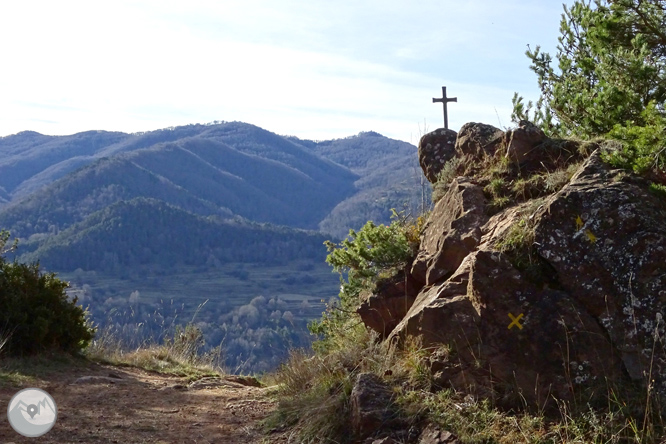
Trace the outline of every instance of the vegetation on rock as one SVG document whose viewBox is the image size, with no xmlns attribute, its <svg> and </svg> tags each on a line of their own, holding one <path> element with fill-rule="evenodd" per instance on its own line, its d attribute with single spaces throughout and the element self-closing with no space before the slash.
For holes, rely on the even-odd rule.
<svg viewBox="0 0 666 444">
<path fill-rule="evenodd" d="M 355 311 L 360 302 L 360 295 L 363 290 L 372 289 L 379 279 L 393 275 L 410 263 L 418 249 L 420 232 L 426 218 L 420 217 L 414 220 L 393 209 L 393 222 L 388 225 L 379 225 L 369 222 L 357 232 L 350 229 L 349 237 L 337 245 L 329 241 L 325 242 L 329 252 L 326 260 L 341 277 L 341 286 L 338 301 L 330 305 L 320 321 L 313 321 L 309 326 L 311 332 L 322 336 L 321 340 L 315 343 L 313 347 L 321 349 L 335 348 L 339 335 L 346 336 L 345 330 L 354 329 L 353 324 L 358 324 Z"/>
<path fill-rule="evenodd" d="M 662 0 L 577 0 L 565 9 L 560 26 L 561 34 L 556 56 L 557 67 L 551 54 L 541 52 L 539 45 L 526 53 L 532 63 L 531 68 L 537 75 L 541 95 L 536 104 L 527 103 L 516 93 L 514 100 L 513 118 L 515 122 L 525 119 L 535 121 L 549 136 L 590 138 L 605 136 L 621 141 L 622 149 L 607 154 L 607 159 L 611 164 L 646 174 L 663 181 L 666 176 L 666 34 L 666 2 Z"/>
<path fill-rule="evenodd" d="M 596 0 L 574 2 L 563 14 L 557 68 L 539 48 L 527 51 L 543 94 L 535 105 L 515 95 L 513 120 L 521 126 L 499 142 L 493 129 L 468 123 L 465 146 L 431 133 L 431 149 L 420 157 L 424 173 L 433 175 L 433 197 L 440 220 L 427 222 L 424 237 L 436 251 L 420 252 L 411 268 L 412 278 L 426 282 L 409 311 L 383 343 L 363 325 L 357 314 L 361 289 L 382 293 L 374 285 L 388 270 L 379 259 L 374 264 L 369 251 L 382 252 L 376 242 L 391 242 L 399 249 L 403 239 L 386 236 L 369 241 L 356 233 L 346 244 L 330 245 L 329 263 L 346 274 L 340 307 L 328 311 L 313 331 L 325 334 L 324 345 L 311 356 L 294 354 L 277 375 L 282 398 L 274 421 L 294 427 L 303 442 L 354 442 L 369 438 L 355 430 L 354 395 L 359 374 L 372 372 L 393 390 L 392 413 L 401 419 L 400 431 L 387 424 L 370 437 L 402 442 L 418 442 L 418 437 L 402 433 L 432 422 L 456 434 L 462 443 L 662 443 L 665 433 L 663 392 L 659 387 L 663 378 L 663 297 L 663 256 L 649 256 L 664 249 L 659 215 L 665 214 L 663 204 L 645 191 L 663 197 L 666 173 L 666 3 L 662 0 Z M 514 336 L 507 314 L 541 333 Z M 543 130 L 542 137 L 532 138 L 527 120 L 533 121 Z M 648 243 L 635 239 L 637 233 L 660 232 Z M 483 207 L 485 217 L 464 218 Z M 510 146 L 517 134 L 529 142 Z M 459 241 L 473 250 L 466 258 Z M 630 171 L 612 170 L 607 164 Z M 643 202 L 642 210 L 631 202 Z"/>
</svg>

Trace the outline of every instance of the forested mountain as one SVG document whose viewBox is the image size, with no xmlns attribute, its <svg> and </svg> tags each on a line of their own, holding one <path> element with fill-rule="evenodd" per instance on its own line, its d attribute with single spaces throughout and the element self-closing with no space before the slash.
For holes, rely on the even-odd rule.
<svg viewBox="0 0 666 444">
<path fill-rule="evenodd" d="M 138 197 L 148 197 L 158 199 L 200 215 L 237 215 L 260 222 L 288 225 L 301 228 L 316 228 L 319 221 L 327 215 L 339 201 L 353 193 L 353 174 L 339 166 L 324 164 L 324 169 L 338 172 L 337 176 L 326 171 L 314 178 L 284 163 L 243 153 L 222 143 L 202 138 L 187 138 L 177 142 L 165 143 L 99 160 L 70 174 L 0 210 L 0 226 L 7 227 L 17 236 L 24 238 L 41 233 L 54 233 L 82 220 L 88 215 L 113 203 Z M 302 168 L 312 171 L 320 165 L 305 164 Z"/>
<path fill-rule="evenodd" d="M 31 131 L 0 138 L 0 229 L 7 229 L 19 239 L 18 260 L 30 262 L 39 260 L 45 269 L 59 273 L 74 285 L 71 291 L 87 303 L 96 323 L 122 332 L 121 336 L 130 340 L 163 333 L 164 325 L 195 315 L 209 345 L 224 345 L 229 366 L 246 371 L 268 370 L 282 360 L 289 346 L 307 346 L 309 338 L 304 325 L 323 311 L 324 302 L 338 293 L 339 280 L 325 263 L 325 239 L 345 237 L 350 228 L 359 229 L 368 219 L 388 223 L 392 207 L 415 209 L 421 202 L 416 147 L 369 132 L 342 139 L 318 142 L 280 136 L 246 123 L 216 123 L 205 125 L 191 125 L 137 134 L 91 131 L 68 136 L 46 136 Z"/>
<path fill-rule="evenodd" d="M 392 207 L 414 209 L 422 200 L 423 189 L 418 179 L 416 149 L 411 145 L 370 132 L 342 139 L 315 142 L 277 135 L 252 125 L 238 122 L 192 125 L 136 134 L 91 131 L 70 136 L 45 136 L 31 131 L 0 138 L 0 226 L 9 229 L 16 237 L 27 238 L 36 234 L 39 238 L 56 233 L 115 202 L 141 197 L 158 199 L 199 215 L 241 216 L 247 219 L 321 231 L 340 237 L 345 236 L 349 228 L 358 228 L 370 218 L 379 222 L 387 222 Z"/>
<path fill-rule="evenodd" d="M 359 176 L 354 183 L 357 192 L 343 200 L 320 222 L 319 229 L 343 238 L 347 233 L 349 228 L 357 229 L 370 219 L 378 223 L 389 223 L 390 208 L 405 210 L 413 215 L 419 213 L 430 199 L 430 187 L 420 170 L 416 149 L 413 145 L 397 140 L 389 139 L 375 132 L 363 132 L 357 135 L 345 138 L 318 142 L 291 138 L 321 156 L 346 167 Z"/>
<path fill-rule="evenodd" d="M 38 260 L 47 268 L 52 270 L 73 271 L 78 268 L 111 272 L 122 267 L 134 267 L 148 264 L 157 265 L 167 269 L 185 265 L 200 265 L 222 263 L 255 263 L 278 264 L 295 258 L 323 262 L 325 254 L 322 244 L 327 238 L 319 233 L 261 224 L 242 220 L 222 220 L 216 217 L 201 217 L 154 199 L 136 198 L 131 200 L 118 202 L 85 218 L 82 222 L 75 224 L 42 242 L 34 241 L 24 244 L 24 260 Z"/>
<path fill-rule="evenodd" d="M 353 180 L 355 176 L 345 169 L 312 153 L 301 146 L 285 138 L 252 125 L 239 122 L 226 122 L 206 125 L 197 124 L 133 134 L 99 131 L 90 131 L 68 136 L 47 136 L 28 131 L 5 137 L 0 137 L 0 186 L 13 200 L 22 197 L 81 167 L 99 159 L 175 141 L 191 138 L 211 140 L 227 144 L 242 153 L 265 159 L 275 160 L 327 185 L 338 185 L 340 181 Z"/>
<path fill-rule="evenodd" d="M 48 136 L 30 131 L 25 131 L 14 135 L 0 138 L 0 185 L 12 199 L 24 196 L 83 165 L 94 161 L 100 150 L 131 138 L 129 134 L 100 131 L 90 131 L 68 136 Z"/>
</svg>

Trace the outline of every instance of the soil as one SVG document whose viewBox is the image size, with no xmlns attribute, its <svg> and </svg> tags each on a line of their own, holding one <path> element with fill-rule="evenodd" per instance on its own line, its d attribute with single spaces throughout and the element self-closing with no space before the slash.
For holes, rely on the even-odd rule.
<svg viewBox="0 0 666 444">
<path fill-rule="evenodd" d="M 191 382 L 184 378 L 159 374 L 129 367 L 119 367 L 92 364 L 72 369 L 27 383 L 25 387 L 0 387 L 0 443 L 164 443 L 226 443 L 230 444 L 243 443 L 281 442 L 283 438 L 274 435 L 269 437 L 262 430 L 261 422 L 275 408 L 275 402 L 269 395 L 270 389 L 246 385 L 253 383 L 254 379 L 230 376 L 208 377 Z M 26 438 L 15 432 L 9 424 L 6 415 L 9 401 L 16 392 L 26 387 L 36 387 L 47 391 L 56 401 L 58 413 L 56 424 L 48 433 L 38 438 Z"/>
</svg>

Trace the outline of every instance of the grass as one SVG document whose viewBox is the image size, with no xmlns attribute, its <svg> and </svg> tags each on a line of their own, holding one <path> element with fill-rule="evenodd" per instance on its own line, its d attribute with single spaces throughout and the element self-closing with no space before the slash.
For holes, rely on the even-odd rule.
<svg viewBox="0 0 666 444">
<path fill-rule="evenodd" d="M 438 180 L 433 186 L 433 203 L 439 200 L 447 193 L 450 183 L 459 175 L 471 175 L 483 189 L 488 201 L 487 212 L 492 215 L 512 205 L 555 193 L 564 187 L 583 163 L 578 157 L 574 157 L 567 161 L 552 159 L 543 163 L 542 168 L 530 171 L 522 170 L 499 152 L 492 156 L 486 155 L 479 160 L 472 161 L 466 158 L 454 158 L 448 161 L 438 176 Z M 581 155 L 589 153 L 581 148 Z"/>
<path fill-rule="evenodd" d="M 432 201 L 434 203 L 440 200 L 446 192 L 450 183 L 459 175 L 459 171 L 465 165 L 465 159 L 461 157 L 454 157 L 445 163 L 441 171 L 437 176 L 437 181 L 432 186 Z"/>
<path fill-rule="evenodd" d="M 662 415 L 666 410 L 654 393 L 637 390 L 631 387 L 608 387 L 607 404 L 592 408 L 587 402 L 555 400 L 558 407 L 553 414 L 527 408 L 508 410 L 495 407 L 491 399 L 478 399 L 471 395 L 440 387 L 435 384 L 436 376 L 432 374 L 429 359 L 434 350 L 423 348 L 417 338 L 407 338 L 400 349 L 376 341 L 376 336 L 358 327 L 351 330 L 345 338 L 339 337 L 338 347 L 326 354 L 312 354 L 296 351 L 277 373 L 268 378 L 275 386 L 273 393 L 278 400 L 277 411 L 264 423 L 267 431 L 290 431 L 295 442 L 346 444 L 359 439 L 351 434 L 349 398 L 357 375 L 361 372 L 371 372 L 379 376 L 394 394 L 391 407 L 405 428 L 422 428 L 425 424 L 433 423 L 455 434 L 462 444 L 660 444 L 666 441 L 666 426 Z M 448 357 L 449 348 L 442 346 L 438 357 Z"/>
<path fill-rule="evenodd" d="M 301 350 L 292 351 L 288 360 L 277 372 L 267 378 L 267 382 L 277 385 L 275 394 L 279 400 L 278 407 L 274 414 L 267 419 L 265 426 L 267 430 L 274 429 L 294 428 L 302 442 L 347 442 L 352 437 L 346 431 L 351 429 L 349 414 L 349 398 L 353 384 L 353 375 L 361 369 L 358 365 L 364 363 L 362 357 L 370 352 L 374 347 L 369 335 L 358 324 L 349 330 L 350 337 L 346 342 L 346 346 L 326 355 L 309 354 Z"/>
<path fill-rule="evenodd" d="M 183 329 L 176 329 L 174 334 L 159 344 L 147 341 L 138 347 L 128 348 L 109 330 L 101 331 L 94 342 L 80 355 L 74 356 L 63 353 L 44 353 L 32 356 L 20 357 L 10 357 L 4 356 L 0 362 L 0 386 L 26 386 L 42 380 L 48 380 L 49 376 L 69 371 L 73 368 L 83 368 L 95 363 L 119 366 L 129 366 L 165 374 L 184 377 L 194 380 L 207 376 L 219 376 L 225 373 L 221 365 L 221 356 L 219 348 L 205 354 L 199 353 L 202 343 L 201 332 L 190 324 Z"/>
<path fill-rule="evenodd" d="M 85 352 L 87 358 L 95 362 L 119 366 L 130 366 L 160 373 L 197 379 L 206 376 L 216 376 L 223 373 L 221 348 L 217 347 L 206 353 L 199 353 L 204 343 L 202 332 L 192 324 L 188 324 L 184 328 L 176 327 L 172 335 L 165 337 L 160 343 L 153 340 L 144 340 L 137 346 L 131 347 L 121 341 L 110 327 L 98 333 L 95 339 Z"/>
</svg>

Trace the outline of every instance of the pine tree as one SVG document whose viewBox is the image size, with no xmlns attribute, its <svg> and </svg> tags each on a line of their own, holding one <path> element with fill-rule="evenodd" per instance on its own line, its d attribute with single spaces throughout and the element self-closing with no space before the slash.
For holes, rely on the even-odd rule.
<svg viewBox="0 0 666 444">
<path fill-rule="evenodd" d="M 608 136 L 624 141 L 624 150 L 611 159 L 613 163 L 642 172 L 650 171 L 663 173 L 666 166 L 666 137 L 663 130 L 666 126 L 666 0 L 577 0 L 569 7 L 565 7 L 560 26 L 560 34 L 556 57 L 557 67 L 550 54 L 542 52 L 539 46 L 532 50 L 528 48 L 526 54 L 531 61 L 531 68 L 537 75 L 541 95 L 535 106 L 531 101 L 526 106 L 518 93 L 514 97 L 513 120 L 531 119 L 552 136 L 590 138 L 598 136 Z"/>
</svg>

